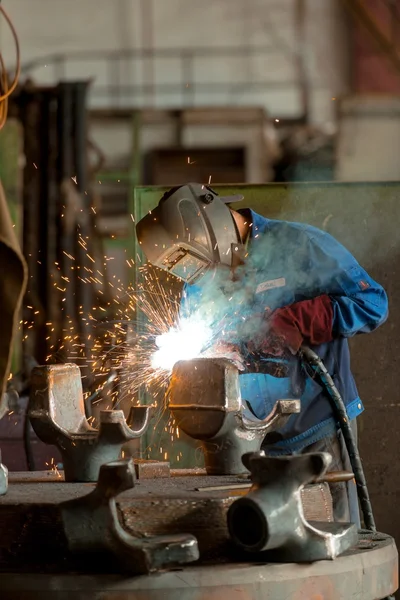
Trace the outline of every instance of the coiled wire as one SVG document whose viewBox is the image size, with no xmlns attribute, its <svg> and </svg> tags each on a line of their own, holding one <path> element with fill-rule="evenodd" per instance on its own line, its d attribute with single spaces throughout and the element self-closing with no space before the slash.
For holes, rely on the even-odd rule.
<svg viewBox="0 0 400 600">
<path fill-rule="evenodd" d="M 4 126 L 7 120 L 8 108 L 8 99 L 17 87 L 21 70 L 20 53 L 19 39 L 13 24 L 2 4 L 0 2 L 0 12 L 6 21 L 11 31 L 16 47 L 16 68 L 13 81 L 10 86 L 7 72 L 2 54 L 0 53 L 0 83 L 1 87 L 0 104 L 0 131 Z"/>
</svg>

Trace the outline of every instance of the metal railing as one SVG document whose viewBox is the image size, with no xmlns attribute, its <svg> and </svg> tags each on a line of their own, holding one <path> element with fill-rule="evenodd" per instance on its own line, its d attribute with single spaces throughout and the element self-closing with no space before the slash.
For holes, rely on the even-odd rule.
<svg viewBox="0 0 400 600">
<path fill-rule="evenodd" d="M 94 77 L 91 89 L 91 100 L 97 100 L 115 106 L 126 103 L 139 107 L 143 103 L 162 101 L 169 97 L 180 97 L 182 106 L 194 106 L 201 95 L 209 97 L 210 104 L 216 96 L 226 96 L 226 104 L 235 104 L 235 95 L 245 92 L 260 93 L 291 88 L 295 90 L 299 83 L 298 77 L 293 67 L 293 78 L 264 78 L 257 80 L 252 79 L 248 69 L 244 68 L 236 81 L 233 75 L 230 81 L 207 80 L 198 70 L 199 61 L 205 61 L 219 73 L 226 68 L 230 59 L 247 61 L 258 60 L 265 61 L 265 74 L 273 70 L 273 61 L 269 64 L 269 58 L 277 53 L 274 45 L 261 46 L 211 47 L 185 49 L 179 48 L 122 50 L 114 51 L 79 51 L 66 54 L 60 53 L 38 58 L 24 64 L 21 72 L 35 80 L 39 69 L 46 67 L 46 78 L 52 78 L 53 82 L 76 79 L 76 72 L 81 79 L 85 71 L 81 64 L 94 62 L 98 68 L 105 68 L 105 76 L 101 76 L 102 82 Z M 161 69 L 164 81 L 160 81 L 156 71 L 167 60 L 176 60 L 176 69 L 170 70 L 171 81 L 165 81 L 165 70 Z M 92 79 L 93 73 L 88 66 L 85 79 Z"/>
</svg>

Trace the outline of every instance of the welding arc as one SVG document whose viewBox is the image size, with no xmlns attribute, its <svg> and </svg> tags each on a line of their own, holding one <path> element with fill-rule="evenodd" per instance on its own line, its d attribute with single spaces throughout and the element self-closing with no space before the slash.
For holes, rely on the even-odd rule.
<svg viewBox="0 0 400 600">
<path fill-rule="evenodd" d="M 8 76 L 3 57 L 0 51 L 0 81 L 1 85 L 0 106 L 0 130 L 3 128 L 6 122 L 8 110 L 8 99 L 17 87 L 21 70 L 20 53 L 20 49 L 18 36 L 11 20 L 7 13 L 0 3 L 0 12 L 6 20 L 14 38 L 16 49 L 16 69 L 13 82 L 9 87 Z"/>
<path fill-rule="evenodd" d="M 365 527 L 372 532 L 376 532 L 376 527 L 366 481 L 360 457 L 355 439 L 352 431 L 343 400 L 323 362 L 316 353 L 306 346 L 302 346 L 301 351 L 301 356 L 304 362 L 309 365 L 318 377 L 333 406 L 335 413 L 340 425 L 343 435 L 349 456 L 357 487 L 358 496 L 360 503 L 363 515 Z"/>
</svg>

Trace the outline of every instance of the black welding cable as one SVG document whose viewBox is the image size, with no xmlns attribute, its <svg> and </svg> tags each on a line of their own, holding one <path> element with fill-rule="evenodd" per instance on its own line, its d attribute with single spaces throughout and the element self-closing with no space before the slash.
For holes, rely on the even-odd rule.
<svg viewBox="0 0 400 600">
<path fill-rule="evenodd" d="M 376 532 L 376 527 L 363 468 L 355 439 L 347 414 L 344 402 L 321 358 L 313 351 L 308 347 L 302 345 L 301 352 L 302 359 L 310 366 L 320 379 L 321 383 L 332 403 L 343 434 L 349 456 L 357 487 L 358 496 L 363 514 L 365 527 L 372 532 Z"/>
</svg>

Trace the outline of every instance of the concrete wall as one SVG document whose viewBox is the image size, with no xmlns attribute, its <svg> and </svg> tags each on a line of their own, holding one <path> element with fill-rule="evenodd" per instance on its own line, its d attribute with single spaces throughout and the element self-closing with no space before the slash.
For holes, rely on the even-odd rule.
<svg viewBox="0 0 400 600">
<path fill-rule="evenodd" d="M 255 109 L 199 109 L 183 111 L 180 119 L 181 135 L 180 144 L 190 153 L 190 149 L 213 147 L 218 148 L 241 147 L 246 150 L 245 181 L 256 183 L 262 183 L 271 180 L 273 175 L 270 165 L 279 153 L 274 125 L 267 119 L 263 110 Z M 129 168 L 133 143 L 132 118 L 106 119 L 93 113 L 90 118 L 89 131 L 90 137 L 105 156 L 107 170 L 119 170 Z M 177 146 L 177 123 L 171 111 L 144 111 L 141 116 L 140 139 L 141 151 L 144 157 L 151 150 Z M 216 178 L 211 170 L 210 174 L 214 183 Z M 191 176 L 189 165 L 187 172 L 189 180 Z"/>
<path fill-rule="evenodd" d="M 185 0 L 14 0 L 6 5 L 20 37 L 23 64 L 55 54 L 68 56 L 77 51 L 122 51 L 128 49 L 150 48 L 161 49 L 164 54 L 153 61 L 122 60 L 118 68 L 90 59 L 79 62 L 69 60 L 64 71 L 68 78 L 94 78 L 91 105 L 101 106 L 110 105 L 110 97 L 95 94 L 112 77 L 130 85 L 145 83 L 151 87 L 146 94 L 121 94 L 119 104 L 153 105 L 158 107 L 179 106 L 194 99 L 196 105 L 254 105 L 266 107 L 274 115 L 297 116 L 301 108 L 296 66 L 295 0 Z M 305 38 L 306 74 L 311 86 L 312 119 L 319 122 L 332 119 L 332 99 L 347 90 L 347 42 L 345 20 L 341 6 L 336 0 L 305 0 Z M 251 56 L 206 58 L 199 57 L 194 60 L 192 73 L 182 73 L 179 59 L 166 57 L 165 51 L 172 48 L 201 48 L 207 51 L 227 46 L 239 49 L 247 46 L 270 47 L 268 54 L 255 53 Z M 39 83 L 53 83 L 60 75 L 50 59 L 31 74 Z M 229 86 L 220 92 L 185 89 L 186 77 L 198 84 L 226 82 Z M 2 22 L 1 28 L 2 48 L 8 65 L 13 64 L 14 54 L 11 37 Z M 151 94 L 152 85 L 176 82 L 180 87 L 175 93 Z M 269 86 L 251 90 L 248 85 L 254 82 L 265 82 Z"/>
<path fill-rule="evenodd" d="M 400 97 L 396 96 L 368 94 L 351 96 L 340 101 L 339 108 L 340 116 L 336 149 L 336 166 L 335 179 L 339 181 L 398 181 L 400 177 L 400 167 L 398 158 L 400 151 Z"/>
</svg>

